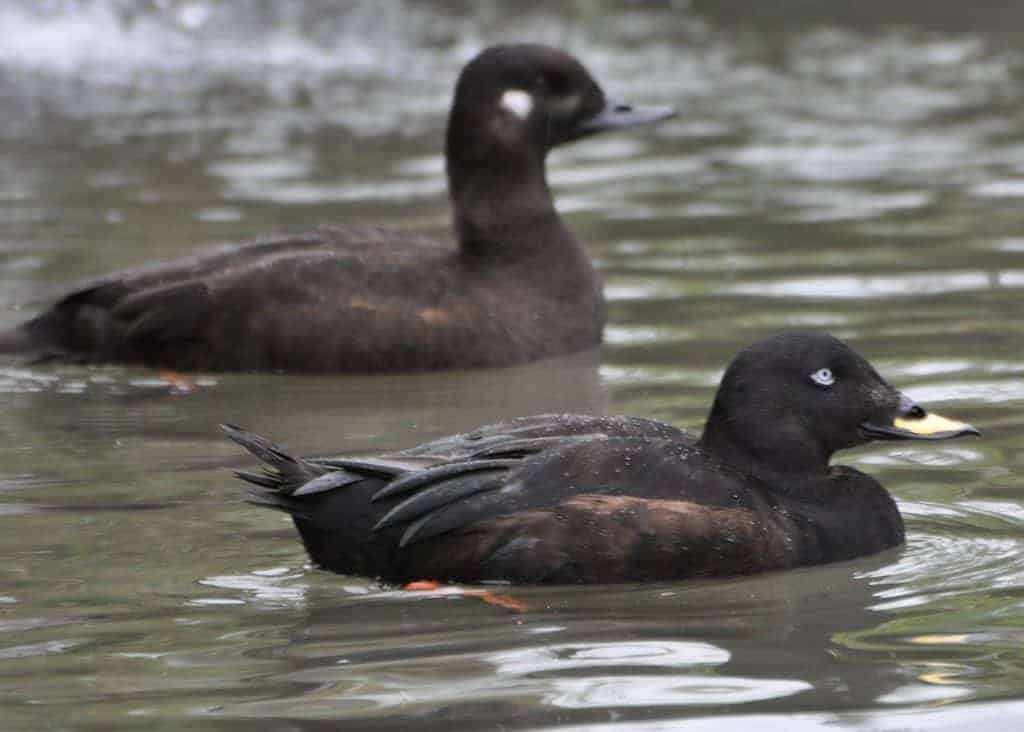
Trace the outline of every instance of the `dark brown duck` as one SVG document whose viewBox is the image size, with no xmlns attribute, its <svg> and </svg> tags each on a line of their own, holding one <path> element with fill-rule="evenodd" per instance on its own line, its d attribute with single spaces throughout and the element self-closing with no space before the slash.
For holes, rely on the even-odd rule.
<svg viewBox="0 0 1024 732">
<path fill-rule="evenodd" d="M 362 230 L 326 226 L 303 234 L 108 277 L 71 293 L 37 317 L 0 337 L 0 351 L 20 353 L 35 359 L 138 363 L 182 370 L 274 370 L 306 372 L 417 370 L 506 365 L 584 349 L 600 343 L 605 316 L 601 284 L 584 250 L 555 211 L 545 172 L 545 158 L 553 147 L 604 131 L 649 123 L 671 116 L 670 109 L 644 110 L 609 101 L 579 61 L 555 49 L 534 45 L 505 45 L 485 50 L 465 67 L 458 80 L 448 123 L 445 151 L 457 246 L 376 229 Z"/>
<path fill-rule="evenodd" d="M 841 560 L 878 552 L 904 541 L 904 524 L 894 501 L 877 480 L 852 468 L 828 464 L 834 452 L 880 439 L 945 439 L 979 433 L 971 426 L 930 414 L 887 383 L 864 358 L 830 335 L 782 334 L 746 348 L 735 357 L 723 377 L 700 439 L 665 424 L 637 418 L 548 415 L 513 420 L 432 442 L 392 456 L 364 460 L 296 458 L 257 436 L 226 425 L 228 435 L 268 465 L 262 474 L 238 473 L 252 484 L 252 502 L 291 513 L 309 555 L 317 565 L 336 572 L 369 575 L 396 582 L 424 579 L 463 581 L 503 580 L 526 583 L 623 582 L 740 574 Z"/>
</svg>

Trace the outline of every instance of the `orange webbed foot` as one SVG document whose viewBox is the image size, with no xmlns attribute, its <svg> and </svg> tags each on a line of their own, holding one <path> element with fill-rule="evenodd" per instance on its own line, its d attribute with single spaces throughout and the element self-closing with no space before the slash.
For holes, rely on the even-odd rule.
<svg viewBox="0 0 1024 732">
<path fill-rule="evenodd" d="M 171 370 L 163 370 L 159 372 L 160 379 L 172 386 L 172 393 L 177 394 L 187 394 L 193 392 L 198 388 L 196 384 L 184 374 Z"/>
<path fill-rule="evenodd" d="M 439 582 L 431 580 L 421 580 L 407 583 L 401 587 L 406 591 L 427 591 L 450 590 L 449 594 L 480 600 L 485 603 L 517 612 L 524 612 L 529 608 L 526 604 L 508 595 L 495 593 L 488 590 L 466 590 L 453 586 L 447 586 Z"/>
</svg>

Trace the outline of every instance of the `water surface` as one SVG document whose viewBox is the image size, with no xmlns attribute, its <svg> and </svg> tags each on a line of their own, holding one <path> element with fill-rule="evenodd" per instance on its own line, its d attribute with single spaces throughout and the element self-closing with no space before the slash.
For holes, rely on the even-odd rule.
<svg viewBox="0 0 1024 732">
<path fill-rule="evenodd" d="M 448 220 L 440 146 L 451 85 L 460 66 L 485 44 L 515 37 L 559 44 L 580 55 L 614 96 L 680 107 L 681 117 L 654 130 L 587 141 L 552 155 L 551 176 L 560 208 L 604 271 L 611 311 L 605 346 L 598 351 L 510 369 L 442 374 L 327 377 L 201 374 L 185 392 L 142 368 L 61 366 L 0 368 L 0 708 L 5 728 L 376 729 L 523 728 L 700 729 L 969 729 L 1024 719 L 1024 510 L 1019 473 L 1024 461 L 1024 367 L 1020 312 L 1024 283 L 1024 53 L 1005 41 L 1006 8 L 982 5 L 967 18 L 950 3 L 870 3 L 830 16 L 796 2 L 746 17 L 729 3 L 527 4 L 511 23 L 498 3 L 335 3 L 50 2 L 12 1 L 0 13 L 0 325 L 14 324 L 80 278 L 322 221 L 388 225 L 446 235 Z M 508 589 L 528 610 L 521 614 L 448 593 L 410 595 L 365 579 L 312 570 L 286 518 L 245 505 L 227 469 L 253 465 L 215 431 L 222 420 L 266 433 L 304 454 L 384 452 L 510 416 L 548 411 L 625 412 L 699 429 L 724 365 L 741 345 L 783 329 L 827 330 L 847 340 L 918 400 L 982 427 L 984 439 L 934 444 L 877 444 L 842 456 L 891 488 L 908 522 L 907 546 L 865 560 L 749 578 L 638 586 Z"/>
</svg>

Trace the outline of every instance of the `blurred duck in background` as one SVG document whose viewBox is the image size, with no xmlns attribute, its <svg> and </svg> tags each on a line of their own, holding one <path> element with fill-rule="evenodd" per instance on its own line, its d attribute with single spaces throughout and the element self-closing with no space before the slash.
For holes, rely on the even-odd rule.
<svg viewBox="0 0 1024 732">
<path fill-rule="evenodd" d="M 38 360 L 135 363 L 180 370 L 327 372 L 368 372 L 501 366 L 582 350 L 600 344 L 605 315 L 601 282 L 586 253 L 556 212 L 546 178 L 545 159 L 552 148 L 593 134 L 657 122 L 673 115 L 670 109 L 642 109 L 611 101 L 578 60 L 556 49 L 537 45 L 505 45 L 488 48 L 466 65 L 458 80 L 448 122 L 445 152 L 450 196 L 454 209 L 456 245 L 384 230 L 323 226 L 308 233 L 240 246 L 218 253 L 105 277 L 69 294 L 41 314 L 0 337 L 0 350 Z"/>
</svg>

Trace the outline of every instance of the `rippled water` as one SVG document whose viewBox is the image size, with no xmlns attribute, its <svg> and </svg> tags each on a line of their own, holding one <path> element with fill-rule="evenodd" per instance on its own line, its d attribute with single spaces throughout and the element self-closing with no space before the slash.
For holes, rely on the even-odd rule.
<svg viewBox="0 0 1024 732">
<path fill-rule="evenodd" d="M 613 95 L 681 108 L 682 117 L 649 132 L 590 140 L 553 155 L 551 173 L 560 207 L 605 272 L 611 319 L 602 351 L 507 370 L 404 376 L 199 375 L 193 390 L 175 388 L 142 368 L 0 368 L 0 712 L 4 728 L 402 729 L 587 727 L 723 729 L 973 729 L 1024 720 L 1024 510 L 1019 473 L 1024 465 L 1024 368 L 1020 303 L 1024 297 L 1024 53 L 1006 40 L 1015 4 L 862 3 L 834 15 L 813 4 L 683 3 L 527 4 L 510 20 L 498 3 L 380 3 L 11 0 L 0 12 L 0 326 L 17 322 L 78 278 L 321 220 L 445 232 L 448 219 L 439 149 L 451 83 L 461 64 L 486 43 L 518 37 L 563 45 L 582 57 Z M 826 329 L 848 340 L 913 397 L 982 427 L 984 439 L 934 445 L 878 444 L 843 456 L 890 487 L 908 522 L 907 546 L 856 562 L 748 578 L 657 585 L 503 590 L 528 607 L 521 614 L 451 592 L 415 594 L 310 569 L 287 519 L 244 504 L 227 468 L 252 464 L 215 432 L 228 419 L 313 454 L 389 450 L 517 414 L 564 410 L 636 414 L 699 429 L 723 366 L 739 346 L 780 329 Z"/>
</svg>

